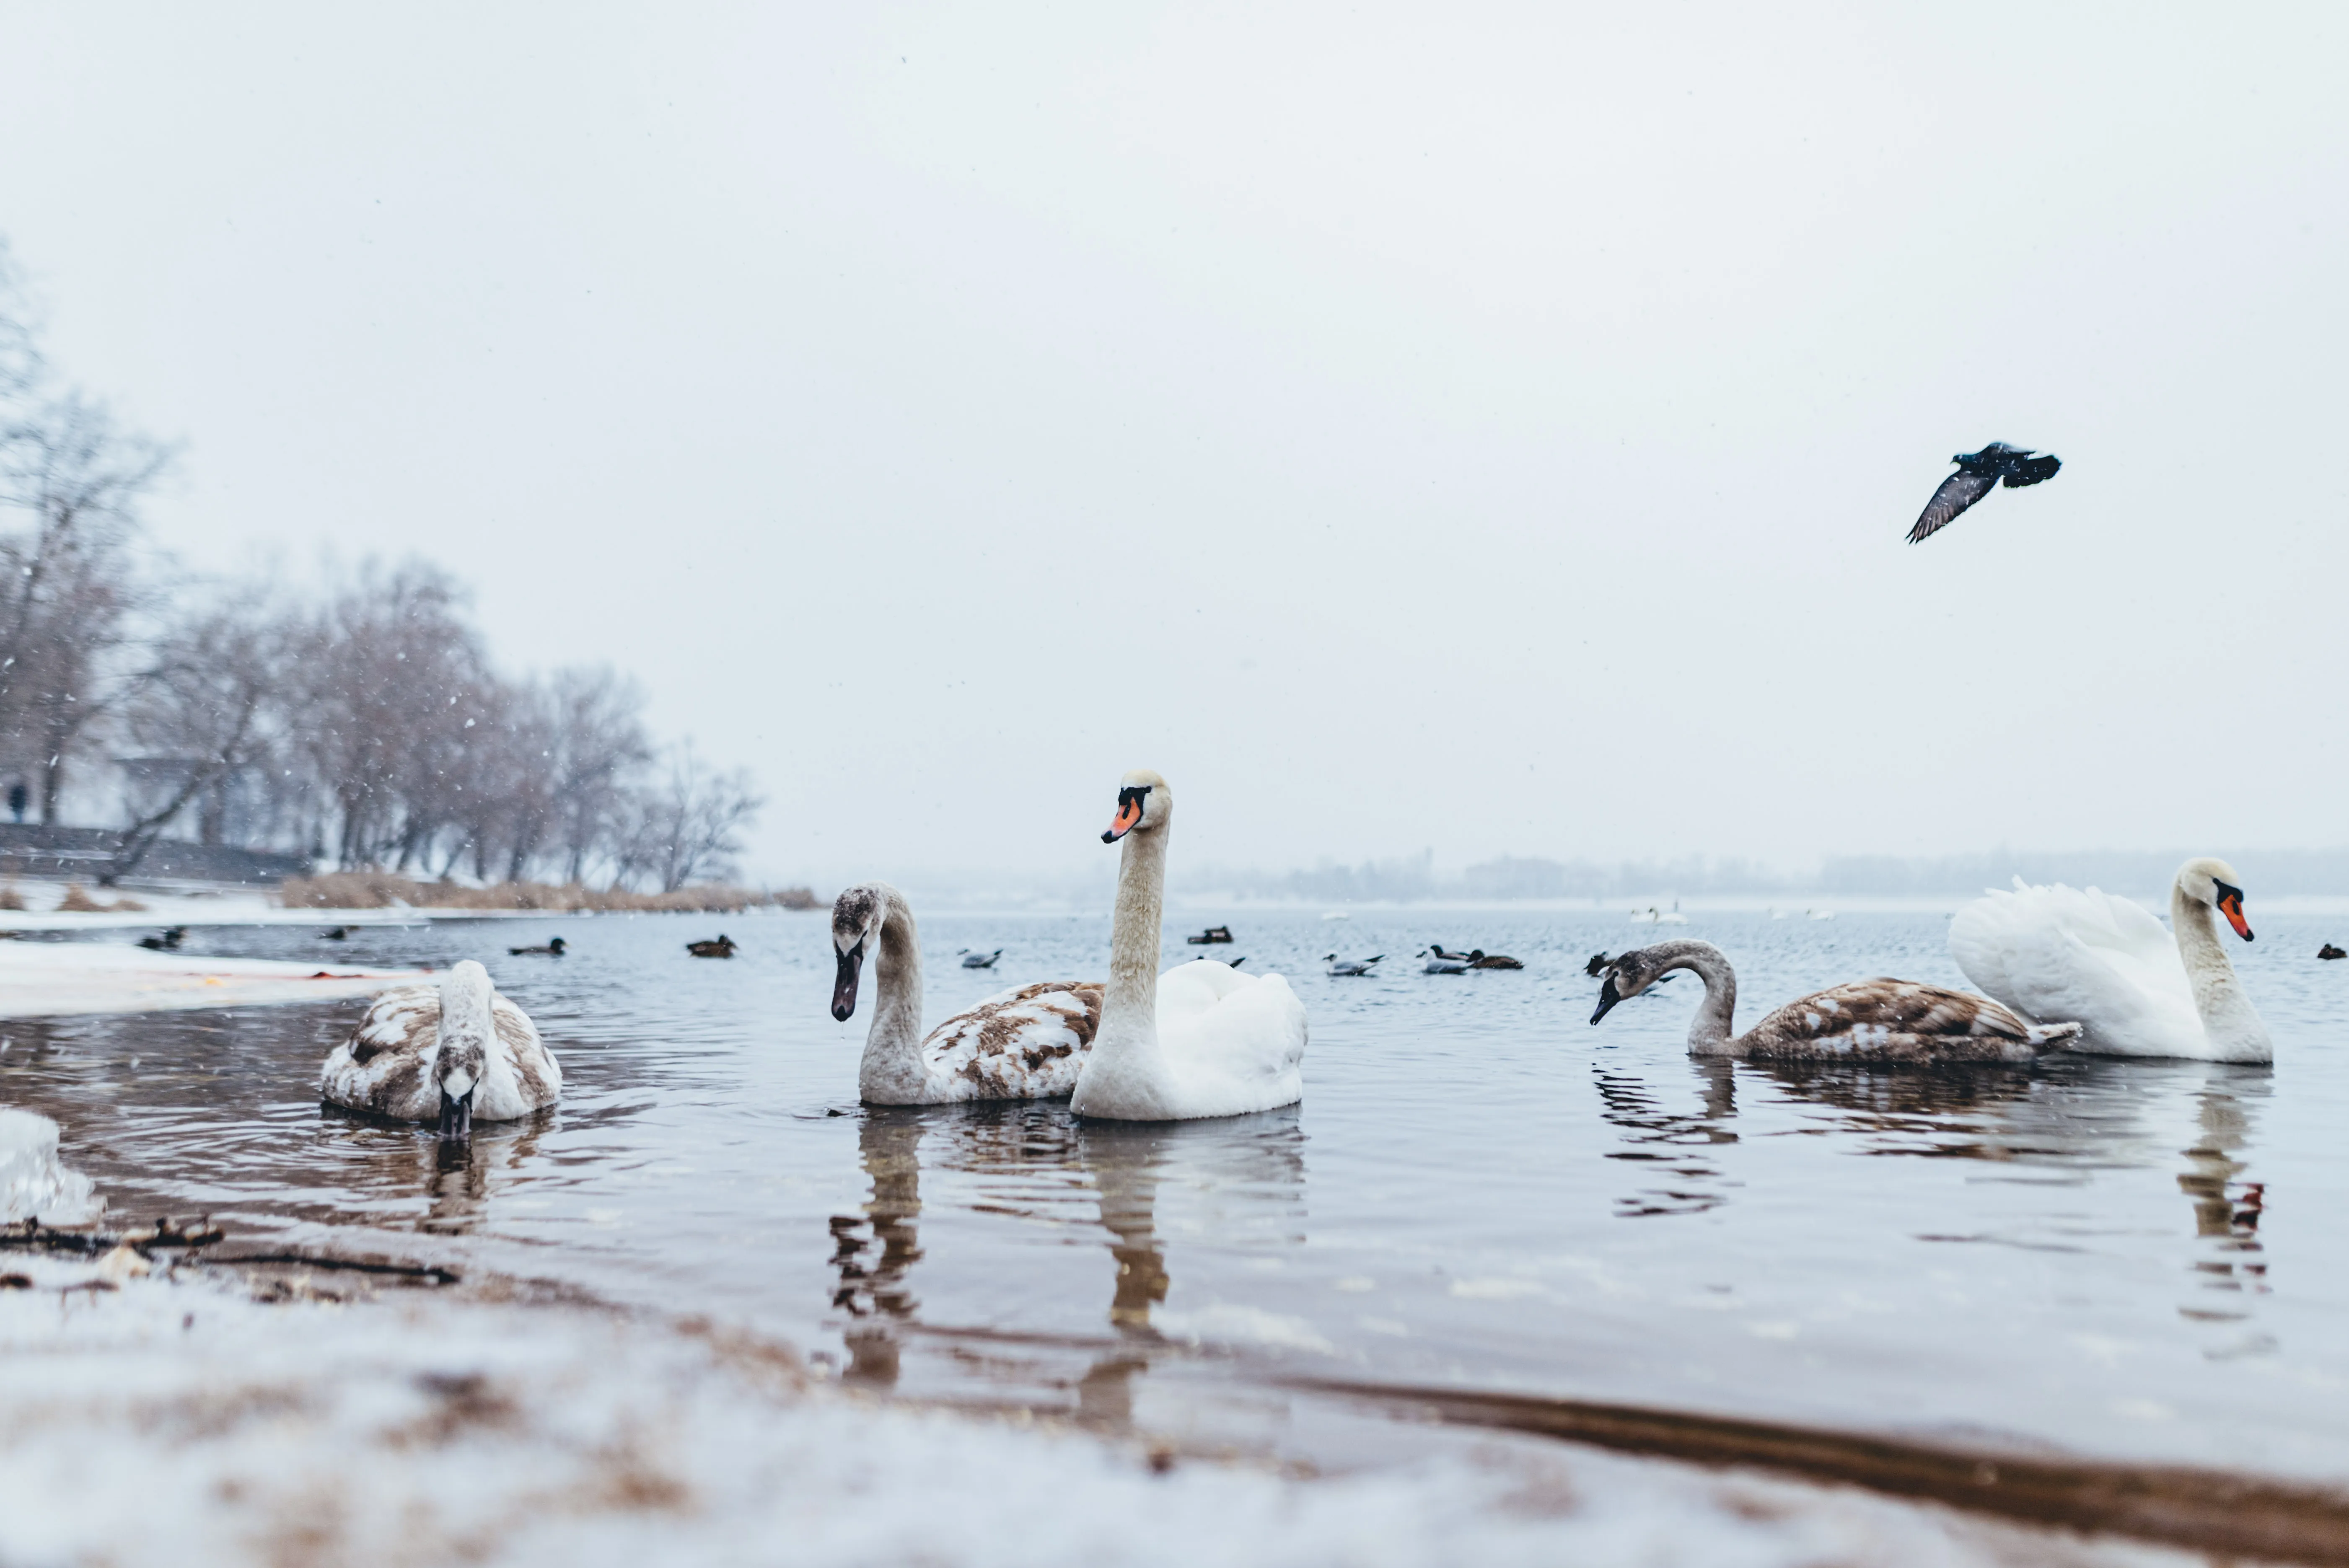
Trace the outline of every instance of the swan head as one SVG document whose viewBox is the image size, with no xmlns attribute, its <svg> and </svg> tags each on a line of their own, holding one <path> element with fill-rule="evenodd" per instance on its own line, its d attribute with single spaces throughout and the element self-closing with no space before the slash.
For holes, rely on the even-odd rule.
<svg viewBox="0 0 2349 1568">
<path fill-rule="evenodd" d="M 1644 948 L 1624 953 L 1594 971 L 1601 976 L 1600 993 L 1589 1023 L 1597 1026 L 1617 1004 L 1641 995 L 1675 966 L 1690 944 L 1675 944 L 1665 946 Z"/>
<path fill-rule="evenodd" d="M 2174 886 L 2189 899 L 2217 909 L 2243 941 L 2254 940 L 2243 909 L 2244 895 L 2237 872 L 2226 861 L 2209 856 L 2188 861 L 2179 870 Z"/>
<path fill-rule="evenodd" d="M 467 959 L 455 965 L 442 980 L 433 1073 L 440 1104 L 437 1133 L 444 1141 L 469 1139 L 475 1097 L 485 1070 L 493 1022 L 494 988 L 482 965 Z"/>
<path fill-rule="evenodd" d="M 833 908 L 832 930 L 836 959 L 836 975 L 832 1011 L 836 1021 L 846 1022 L 854 1012 L 863 960 L 878 942 L 887 911 L 886 890 L 879 882 L 851 887 L 838 895 Z"/>
<path fill-rule="evenodd" d="M 1163 828 L 1171 817 L 1171 791 L 1163 777 L 1149 769 L 1136 769 L 1126 774 L 1121 780 L 1112 824 L 1101 835 L 1104 843 L 1115 842 L 1131 831 L 1154 831 Z"/>
</svg>

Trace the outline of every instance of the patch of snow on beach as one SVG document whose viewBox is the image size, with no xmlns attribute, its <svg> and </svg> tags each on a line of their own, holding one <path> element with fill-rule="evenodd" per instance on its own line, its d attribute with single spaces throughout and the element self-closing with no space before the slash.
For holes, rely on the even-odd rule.
<svg viewBox="0 0 2349 1568">
<path fill-rule="evenodd" d="M 103 1206 L 88 1179 L 63 1166 L 57 1156 L 59 1130 L 55 1121 L 34 1112 L 0 1107 L 0 1222 L 36 1219 L 56 1225 L 77 1225 L 95 1222 Z"/>
<path fill-rule="evenodd" d="M 1305 1480 L 1265 1464 L 1196 1458 L 1143 1439 L 1112 1442 L 1035 1418 L 979 1417 L 865 1401 L 812 1378 L 788 1347 L 693 1322 L 667 1326 L 570 1308 L 487 1305 L 391 1293 L 375 1303 L 261 1305 L 207 1268 L 94 1288 L 91 1264 L 18 1253 L 5 1260 L 33 1284 L 0 1292 L 0 1560 L 20 1567 L 83 1563 L 744 1563 L 1001 1565 L 1238 1565 L 1600 1564 L 1768 1568 L 1802 1563 L 2184 1563 L 2172 1554 L 2040 1537 L 1853 1493 L 1700 1471 L 1509 1439 L 1369 1472 Z M 319 1273 L 307 1284 L 342 1289 L 347 1277 Z"/>
</svg>

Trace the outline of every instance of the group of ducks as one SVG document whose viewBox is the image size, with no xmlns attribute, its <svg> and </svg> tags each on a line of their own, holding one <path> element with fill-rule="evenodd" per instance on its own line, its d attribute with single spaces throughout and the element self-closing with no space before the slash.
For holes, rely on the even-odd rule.
<svg viewBox="0 0 2349 1568">
<path fill-rule="evenodd" d="M 924 1031 L 921 949 L 915 915 L 899 890 L 876 880 L 843 891 L 833 909 L 833 1018 L 853 1017 L 868 961 L 876 992 L 857 1078 L 861 1099 L 880 1106 L 1067 1098 L 1082 1117 L 1149 1121 L 1226 1117 L 1275 1109 L 1301 1099 L 1308 1018 L 1286 979 L 1200 958 L 1158 972 L 1172 790 L 1161 775 L 1137 770 L 1123 779 L 1105 842 L 1123 842 L 1106 981 L 1053 980 L 1011 987 Z M 1984 995 L 1887 977 L 1848 983 L 1782 1005 L 1742 1034 L 1734 1031 L 1735 974 L 1722 950 L 1702 940 L 1672 940 L 1590 963 L 1600 987 L 1591 1024 L 1680 969 L 1695 972 L 1705 989 L 1687 1039 L 1692 1055 L 1752 1059 L 1900 1062 L 2026 1062 L 2051 1049 L 2244 1062 L 2271 1061 L 2272 1044 L 2216 934 L 2216 916 L 2249 942 L 2241 887 L 2224 861 L 2199 858 L 2181 866 L 2171 890 L 2171 931 L 2130 901 L 2058 885 L 1991 893 L 1953 918 L 1951 954 Z M 322 1092 L 334 1104 L 436 1126 L 442 1138 L 463 1138 L 473 1122 L 515 1119 L 554 1102 L 563 1075 L 529 1018 L 469 959 L 439 983 L 387 992 L 324 1064 Z M 1520 967 L 1514 959 L 1432 946 L 1424 955 L 1460 966 Z"/>
<path fill-rule="evenodd" d="M 1514 957 L 1476 949 L 1465 953 L 1447 951 L 1439 942 L 1421 950 L 1416 955 L 1424 961 L 1423 973 L 1433 975 L 1456 975 L 1476 970 L 1520 970 L 1525 965 Z M 1368 977 L 1375 973 L 1374 966 L 1383 960 L 1384 954 L 1363 959 L 1341 959 L 1334 953 L 1323 955 L 1330 977 Z"/>
</svg>

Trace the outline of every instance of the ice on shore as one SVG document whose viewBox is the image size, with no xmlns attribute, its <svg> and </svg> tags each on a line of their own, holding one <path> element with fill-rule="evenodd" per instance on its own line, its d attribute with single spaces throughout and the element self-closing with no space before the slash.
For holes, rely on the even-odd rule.
<svg viewBox="0 0 2349 1568">
<path fill-rule="evenodd" d="M 0 1017 L 25 1017 L 260 1006 L 371 995 L 390 986 L 426 980 L 424 972 L 153 952 L 128 944 L 78 943 L 0 943 Z"/>
<path fill-rule="evenodd" d="M 17 1109 L 0 1107 L 0 1222 L 36 1219 L 53 1225 L 80 1225 L 97 1219 L 102 1206 L 88 1178 L 65 1168 L 58 1157 L 59 1129 L 47 1117 Z"/>
<path fill-rule="evenodd" d="M 335 1563 L 932 1564 L 943 1568 L 1244 1565 L 1599 1564 L 1764 1568 L 1830 1562 L 1915 1564 L 2185 1563 L 2167 1552 L 2035 1535 L 1853 1492 L 1694 1470 L 1520 1439 L 1429 1440 L 1423 1460 L 1317 1480 L 1258 1460 L 1197 1457 L 1164 1439 L 1106 1439 L 1029 1416 L 983 1417 L 871 1401 L 812 1377 L 789 1347 L 689 1320 L 666 1323 L 566 1306 L 488 1304 L 387 1290 L 378 1301 L 327 1304 L 315 1294 L 366 1288 L 331 1272 L 280 1276 L 274 1305 L 206 1268 L 93 1287 L 94 1265 L 17 1251 L 0 1259 L 31 1284 L 0 1292 L 0 1558 L 8 1564 Z"/>
</svg>

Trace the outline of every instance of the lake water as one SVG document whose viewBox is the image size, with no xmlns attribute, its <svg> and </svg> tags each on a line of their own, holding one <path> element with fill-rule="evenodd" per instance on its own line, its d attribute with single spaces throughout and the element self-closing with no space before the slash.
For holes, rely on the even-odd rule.
<svg viewBox="0 0 2349 1568">
<path fill-rule="evenodd" d="M 192 951 L 437 965 L 477 956 L 536 1020 L 565 1066 L 565 1099 L 537 1122 L 477 1136 L 468 1165 L 443 1171 L 428 1137 L 321 1110 L 315 1073 L 356 1005 L 0 1024 L 0 1100 L 45 1111 L 119 1217 L 209 1212 L 243 1234 L 417 1258 L 657 1312 L 703 1314 L 786 1336 L 869 1388 L 1064 1412 L 1092 1425 L 1329 1460 L 1326 1426 L 1286 1376 L 1445 1384 L 2334 1479 L 2349 1478 L 2349 1219 L 2348 965 L 2313 959 L 2349 923 L 2260 911 L 2257 944 L 2231 949 L 2279 1044 L 2273 1069 L 2055 1057 L 2033 1069 L 1817 1070 L 1692 1064 L 1682 1045 L 1698 989 L 1689 975 L 1590 1026 L 1586 956 L 1682 934 L 1717 942 L 1738 965 L 1744 1021 L 1807 989 L 1881 973 L 1959 985 L 1940 914 L 1704 915 L 1661 933 L 1610 912 L 1358 913 L 1352 920 L 1195 907 L 1180 919 L 1230 922 L 1250 968 L 1288 974 L 1312 1020 L 1302 1106 L 1233 1120 L 1148 1128 L 1077 1123 L 1057 1104 L 864 1110 L 854 1071 L 871 1003 L 846 1026 L 828 1016 L 833 965 L 824 915 L 459 923 L 367 931 L 331 946 L 303 928 L 198 929 Z M 924 922 L 932 1020 L 1009 983 L 1102 974 L 1105 916 L 939 915 Z M 1526 970 L 1430 977 L 1409 955 L 1431 940 L 1516 954 Z M 1328 979 L 1317 959 L 1330 948 L 1390 956 L 1375 978 Z M 682 944 L 726 926 L 743 946 L 729 963 L 689 959 Z M 502 955 L 561 930 L 572 945 L 562 961 Z M 1005 950 L 993 975 L 957 967 L 962 947 Z"/>
</svg>

